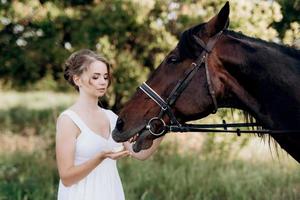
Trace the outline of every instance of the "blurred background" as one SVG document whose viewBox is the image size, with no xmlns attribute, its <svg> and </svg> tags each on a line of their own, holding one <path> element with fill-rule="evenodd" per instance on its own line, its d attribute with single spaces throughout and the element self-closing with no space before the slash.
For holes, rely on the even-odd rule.
<svg viewBox="0 0 300 200">
<path fill-rule="evenodd" d="M 55 127 L 56 119 L 60 112 L 76 101 L 77 93 L 64 81 L 62 72 L 64 60 L 74 51 L 83 48 L 89 48 L 105 55 L 113 65 L 113 82 L 106 97 L 102 99 L 103 105 L 117 112 L 131 96 L 139 84 L 146 80 L 148 75 L 175 46 L 182 31 L 192 26 L 206 21 L 215 15 L 226 1 L 221 0 L 93 0 L 0 0 L 0 200 L 25 200 L 56 199 L 58 177 L 55 161 Z M 284 152 L 268 137 L 261 138 L 255 135 L 243 135 L 239 137 L 233 134 L 169 133 L 157 153 L 147 161 L 141 162 L 129 158 L 121 160 L 118 164 L 127 200 L 154 200 L 237 199 L 300 199 L 300 168 L 298 163 Z M 241 32 L 246 35 L 277 43 L 300 48 L 300 0 L 230 0 L 230 29 Z M 197 122 L 210 122 L 219 123 L 223 118 L 230 122 L 244 122 L 242 111 L 222 109 L 217 113 Z"/>
</svg>

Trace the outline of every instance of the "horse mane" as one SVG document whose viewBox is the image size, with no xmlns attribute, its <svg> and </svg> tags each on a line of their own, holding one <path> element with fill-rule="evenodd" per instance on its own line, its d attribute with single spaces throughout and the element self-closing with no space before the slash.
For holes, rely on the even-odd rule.
<svg viewBox="0 0 300 200">
<path fill-rule="evenodd" d="M 178 43 L 178 48 L 181 58 L 185 58 L 196 59 L 198 55 L 197 52 L 199 52 L 199 46 L 196 45 L 196 42 L 193 36 L 197 34 L 202 29 L 205 24 L 205 23 L 198 25 L 186 30 L 181 34 L 180 39 Z M 300 50 L 284 45 L 272 42 L 266 41 L 261 39 L 248 36 L 247 36 L 240 32 L 236 32 L 231 30 L 224 30 L 224 34 L 227 35 L 231 36 L 235 38 L 248 41 L 254 43 L 269 47 L 275 49 L 280 52 L 284 54 L 292 57 L 298 59 L 300 58 Z"/>
<path fill-rule="evenodd" d="M 247 36 L 240 32 L 236 32 L 231 30 L 224 30 L 224 34 L 227 35 L 231 36 L 235 38 L 245 40 L 254 43 L 262 45 L 278 50 L 278 51 L 295 58 L 298 59 L 300 58 L 300 50 L 285 45 L 267 41 L 261 39 L 248 36 Z"/>
</svg>

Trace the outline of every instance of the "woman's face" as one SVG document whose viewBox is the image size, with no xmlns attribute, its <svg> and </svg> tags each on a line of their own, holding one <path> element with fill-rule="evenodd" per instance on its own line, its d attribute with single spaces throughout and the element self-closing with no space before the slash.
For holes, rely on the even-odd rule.
<svg viewBox="0 0 300 200">
<path fill-rule="evenodd" d="M 80 76 L 81 87 L 79 87 L 80 92 L 82 90 L 87 93 L 93 96 L 100 97 L 104 95 L 106 93 L 109 81 L 109 76 L 106 64 L 100 61 L 95 61 L 90 64 L 90 65 L 86 71 Z"/>
</svg>

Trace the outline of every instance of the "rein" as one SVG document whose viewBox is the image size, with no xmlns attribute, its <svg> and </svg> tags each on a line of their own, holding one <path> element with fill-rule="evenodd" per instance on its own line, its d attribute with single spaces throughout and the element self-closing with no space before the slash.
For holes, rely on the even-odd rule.
<svg viewBox="0 0 300 200">
<path fill-rule="evenodd" d="M 261 127 L 261 125 L 257 123 L 231 123 L 227 124 L 224 119 L 222 124 L 184 124 L 186 125 L 180 127 L 174 126 L 165 126 L 166 132 L 205 132 L 226 133 L 235 133 L 238 135 L 236 136 L 241 136 L 241 133 L 246 133 L 251 134 L 249 133 L 266 134 L 271 134 L 292 133 L 299 133 L 300 131 L 298 130 L 272 130 L 268 129 L 250 130 L 242 130 L 239 128 L 244 127 Z M 237 128 L 234 130 L 229 130 L 226 128 Z M 224 128 L 222 129 L 214 129 L 216 128 Z"/>
<path fill-rule="evenodd" d="M 261 127 L 261 124 L 255 123 L 232 123 L 228 124 L 223 120 L 223 124 L 181 124 L 176 118 L 173 112 L 171 107 L 175 103 L 179 96 L 188 85 L 194 76 L 198 71 L 203 64 L 204 64 L 209 93 L 211 97 L 214 108 L 212 113 L 216 113 L 218 107 L 214 89 L 213 90 L 212 82 L 210 76 L 208 64 L 207 59 L 217 41 L 222 34 L 223 31 L 221 31 L 210 39 L 206 45 L 199 37 L 194 36 L 196 43 L 204 50 L 197 59 L 196 61 L 191 64 L 191 70 L 186 73 L 183 79 L 179 80 L 178 82 L 170 94 L 166 101 L 159 95 L 148 85 L 144 82 L 138 87 L 157 104 L 160 106 L 161 110 L 158 116 L 150 119 L 147 124 L 145 128 L 154 136 L 159 137 L 169 132 L 219 132 L 236 133 L 239 137 L 243 133 L 275 134 L 280 133 L 296 133 L 300 132 L 300 130 L 270 130 L 266 129 L 252 130 L 241 130 L 240 127 Z M 170 120 L 170 125 L 166 125 L 166 124 L 162 118 L 164 114 L 167 114 Z M 236 128 L 236 130 L 229 130 L 226 128 Z M 215 129 L 217 128 L 224 128 L 222 129 Z"/>
</svg>

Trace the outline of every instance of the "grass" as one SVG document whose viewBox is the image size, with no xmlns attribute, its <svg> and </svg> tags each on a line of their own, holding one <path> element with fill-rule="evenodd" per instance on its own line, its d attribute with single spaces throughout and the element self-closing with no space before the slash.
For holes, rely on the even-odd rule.
<svg viewBox="0 0 300 200">
<path fill-rule="evenodd" d="M 287 199 L 292 200 L 300 199 L 300 171 L 299 164 L 290 159 L 266 159 L 264 154 L 258 151 L 257 145 L 248 149 L 253 138 L 243 136 L 239 138 L 234 136 L 210 134 L 205 134 L 202 144 L 196 143 L 191 146 L 186 145 L 188 140 L 192 140 L 192 137 L 177 137 L 181 140 L 168 140 L 168 138 L 178 138 L 170 134 L 163 143 L 157 153 L 148 160 L 143 162 L 128 158 L 121 160 L 118 164 L 120 174 L 125 192 L 126 199 L 131 200 L 212 200 L 216 199 L 229 200 L 268 199 L 276 200 Z M 55 163 L 54 148 L 55 121 L 58 114 L 75 100 L 75 95 L 49 92 L 32 92 L 28 93 L 8 92 L 0 92 L 1 96 L 0 105 L 0 134 L 6 133 L 40 137 L 47 141 L 48 146 L 33 152 L 7 152 L 0 154 L 0 200 L 45 200 L 56 199 L 58 176 Z M 219 122 L 221 118 L 228 117 L 225 111 L 219 113 L 206 121 Z M 255 158 L 244 157 L 239 154 L 241 149 L 247 152 L 259 152 Z M 232 117 L 239 121 L 239 115 L 235 112 Z M 193 148 L 199 144 L 202 148 Z"/>
<path fill-rule="evenodd" d="M 16 152 L 12 154 L 1 155 L 0 160 L 0 200 L 41 200 L 43 199 L 48 200 L 56 198 L 56 192 L 58 177 L 55 164 L 54 159 L 50 159 L 41 153 L 36 152 L 34 153 L 28 153 Z"/>
<path fill-rule="evenodd" d="M 0 91 L 0 108 L 1 110 L 5 110 L 10 109 L 16 107 L 23 107 L 31 109 L 47 109 L 55 107 L 65 107 L 72 104 L 73 103 L 75 99 L 77 94 L 75 93 L 63 93 L 48 91 L 39 91 L 27 92 L 5 91 Z"/>
<path fill-rule="evenodd" d="M 200 152 L 195 152 L 183 155 L 176 152 L 177 147 L 170 143 L 164 143 L 157 153 L 150 159 L 142 162 L 129 158 L 124 159 L 118 162 L 119 170 L 127 200 L 180 200 L 184 199 L 189 200 L 211 200 L 215 199 L 230 200 L 250 200 L 254 199 L 267 200 L 279 200 L 284 199 L 295 200 L 300 198 L 300 171 L 299 167 L 290 167 L 284 166 L 278 162 L 269 163 L 259 162 L 253 163 L 242 160 L 227 161 L 224 159 L 204 158 L 199 156 Z M 16 152 L 11 155 L 0 155 L 0 200 L 20 200 L 31 199 L 35 200 L 44 199 L 55 199 L 56 197 L 58 182 L 58 177 L 53 154 L 37 153 L 26 153 Z"/>
<path fill-rule="evenodd" d="M 64 109 L 72 104 L 75 100 L 77 94 L 69 94 L 50 92 L 52 91 L 43 92 L 39 91 L 35 92 L 0 91 L 0 132 L 13 132 L 14 134 L 27 135 L 43 135 L 54 132 L 54 124 L 56 123 L 56 119 L 59 113 Z"/>
<path fill-rule="evenodd" d="M 231 200 L 245 200 L 258 199 L 262 200 L 266 199 L 279 200 L 284 199 L 295 200 L 300 198 L 300 170 L 298 166 L 286 166 L 279 162 L 248 162 L 240 159 L 230 160 L 219 158 L 202 156 L 200 152 L 193 152 L 183 155 L 178 153 L 178 147 L 164 142 L 164 146 L 149 160 L 142 162 L 134 160 L 124 160 L 119 165 L 127 199 L 160 200 L 179 200 L 183 199 L 190 200 L 210 200 L 214 199 Z"/>
</svg>

